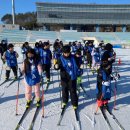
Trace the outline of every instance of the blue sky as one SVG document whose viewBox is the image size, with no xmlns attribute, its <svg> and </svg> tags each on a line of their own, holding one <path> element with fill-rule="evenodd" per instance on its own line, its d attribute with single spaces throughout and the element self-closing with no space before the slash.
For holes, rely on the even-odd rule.
<svg viewBox="0 0 130 130">
<path fill-rule="evenodd" d="M 80 3 L 90 3 L 105 4 L 130 4 L 130 0 L 19 0 L 15 0 L 16 12 L 17 13 L 32 11 L 36 11 L 36 9 L 35 2 L 39 2 L 40 1 L 40 2 L 44 1 L 45 3 L 45 1 L 52 2 L 68 2 L 72 1 Z M 13 0 L 0 0 L 0 20 L 1 22 L 1 17 L 6 14 L 9 13 L 11 13 L 11 1 Z"/>
</svg>

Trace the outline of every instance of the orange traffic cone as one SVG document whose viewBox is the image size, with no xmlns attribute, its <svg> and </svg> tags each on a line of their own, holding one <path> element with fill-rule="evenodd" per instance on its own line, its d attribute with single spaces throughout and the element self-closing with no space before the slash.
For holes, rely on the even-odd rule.
<svg viewBox="0 0 130 130">
<path fill-rule="evenodd" d="M 119 65 L 121 65 L 121 59 L 119 57 L 118 64 Z"/>
</svg>

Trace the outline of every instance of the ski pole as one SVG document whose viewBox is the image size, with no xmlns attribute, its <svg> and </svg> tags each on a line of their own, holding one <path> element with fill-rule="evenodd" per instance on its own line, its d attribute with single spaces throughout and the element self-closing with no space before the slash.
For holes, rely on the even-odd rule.
<svg viewBox="0 0 130 130">
<path fill-rule="evenodd" d="M 44 117 L 44 93 L 43 84 L 42 87 L 42 117 Z"/>
<path fill-rule="evenodd" d="M 114 92 L 114 110 L 116 110 L 116 86 L 117 84 L 115 79 L 115 83 Z"/>
<path fill-rule="evenodd" d="M 60 79 L 59 74 L 60 76 L 59 71 L 57 71 L 58 73 L 58 82 Z"/>
<path fill-rule="evenodd" d="M 115 83 L 114 88 L 113 94 L 114 92 L 114 107 L 113 107 L 115 111 L 116 109 L 116 103 L 117 91 L 117 80 L 114 76 Z M 120 78 L 120 76 L 117 72 L 116 75 L 116 77 Z"/>
<path fill-rule="evenodd" d="M 59 85 L 59 89 L 60 95 L 61 107 L 62 109 L 62 98 L 61 85 L 61 81 L 59 81 L 60 80 L 59 71 L 56 72 L 58 72 L 58 76 Z"/>
<path fill-rule="evenodd" d="M 41 84 L 42 88 L 42 117 L 44 117 L 44 95 L 43 82 L 43 77 L 42 80 L 42 86 Z"/>
<path fill-rule="evenodd" d="M 23 57 L 22 62 L 24 62 L 25 58 L 25 54 L 23 54 Z"/>
<path fill-rule="evenodd" d="M 53 73 L 51 68 L 52 78 L 53 88 L 54 90 L 54 83 L 53 80 L 54 82 L 53 77 Z"/>
<path fill-rule="evenodd" d="M 88 71 L 89 71 L 87 67 L 87 72 L 88 81 L 88 85 L 90 88 L 90 83 L 89 76 L 89 72 Z"/>
<path fill-rule="evenodd" d="M 61 107 L 62 109 L 62 95 L 61 86 L 61 82 L 59 82 L 59 87 L 60 95 Z"/>
<path fill-rule="evenodd" d="M 16 97 L 16 117 L 18 114 L 18 101 L 19 91 L 19 87 L 20 83 L 21 71 L 19 67 L 19 71 L 20 75 L 18 81 L 18 87 Z"/>
<path fill-rule="evenodd" d="M 0 81 L 1 79 L 3 68 L 3 63 L 2 66 L 0 76 Z"/>
</svg>

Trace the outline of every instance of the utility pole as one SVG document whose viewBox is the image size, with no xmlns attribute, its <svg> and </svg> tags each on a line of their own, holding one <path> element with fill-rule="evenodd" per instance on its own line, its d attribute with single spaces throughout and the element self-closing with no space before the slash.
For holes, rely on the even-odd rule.
<svg viewBox="0 0 130 130">
<path fill-rule="evenodd" d="M 12 18 L 13 26 L 15 23 L 15 4 L 14 0 L 12 0 Z"/>
</svg>

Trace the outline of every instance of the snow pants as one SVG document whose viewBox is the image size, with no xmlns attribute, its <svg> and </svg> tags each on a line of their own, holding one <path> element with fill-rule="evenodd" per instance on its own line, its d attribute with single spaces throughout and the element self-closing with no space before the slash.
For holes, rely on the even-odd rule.
<svg viewBox="0 0 130 130">
<path fill-rule="evenodd" d="M 61 80 L 62 92 L 62 97 L 63 103 L 67 103 L 69 99 L 69 92 L 70 94 L 71 102 L 73 106 L 78 106 L 78 102 L 77 89 L 76 91 L 77 87 L 76 89 L 77 84 L 77 80 L 70 80 L 67 82 Z"/>
<path fill-rule="evenodd" d="M 43 66 L 42 64 L 43 73 L 45 70 L 46 74 L 46 78 L 50 80 L 50 67 L 51 65 L 44 64 Z"/>
</svg>

